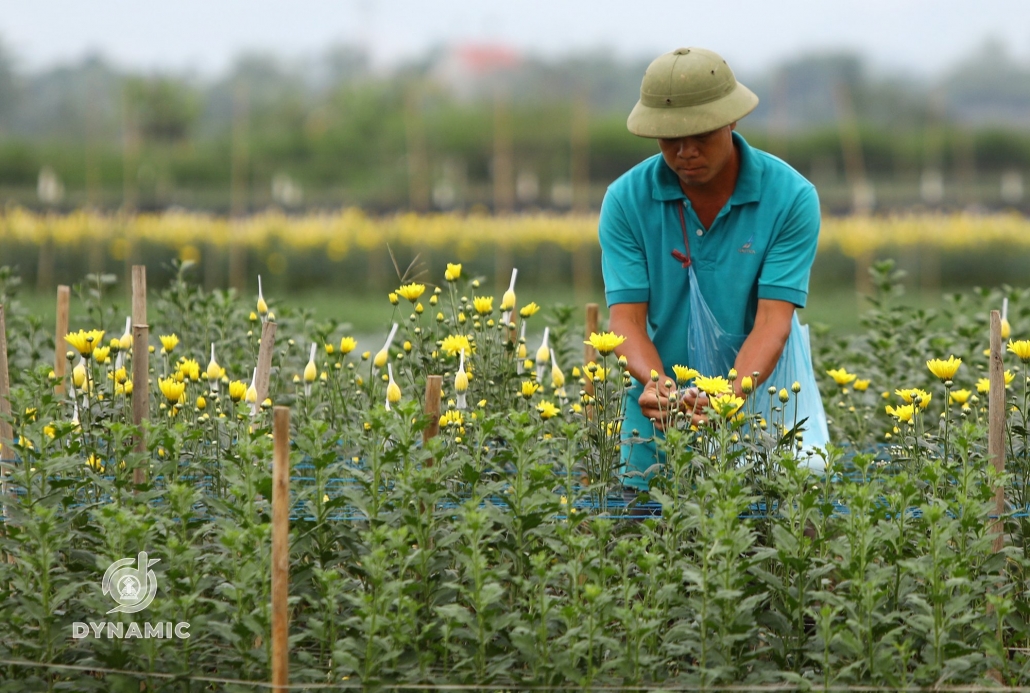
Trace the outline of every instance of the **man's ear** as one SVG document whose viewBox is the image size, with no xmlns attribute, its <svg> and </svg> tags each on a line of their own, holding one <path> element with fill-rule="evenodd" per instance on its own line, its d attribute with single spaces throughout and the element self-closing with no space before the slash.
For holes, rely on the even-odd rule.
<svg viewBox="0 0 1030 693">
<path fill-rule="evenodd" d="M 734 131 L 736 128 L 737 123 L 735 121 L 731 123 L 730 126 L 731 131 Z"/>
</svg>

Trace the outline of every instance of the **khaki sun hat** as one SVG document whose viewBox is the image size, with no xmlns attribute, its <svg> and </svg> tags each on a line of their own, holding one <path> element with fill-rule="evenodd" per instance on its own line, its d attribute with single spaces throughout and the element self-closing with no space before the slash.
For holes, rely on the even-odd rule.
<svg viewBox="0 0 1030 693">
<path fill-rule="evenodd" d="M 641 137 L 671 139 L 709 132 L 735 122 L 755 109 L 759 98 L 743 85 L 737 82 L 732 71 L 724 60 L 714 52 L 699 48 L 681 48 L 656 58 L 647 68 L 642 82 L 640 98 L 628 118 L 627 125 L 630 132 Z"/>
</svg>

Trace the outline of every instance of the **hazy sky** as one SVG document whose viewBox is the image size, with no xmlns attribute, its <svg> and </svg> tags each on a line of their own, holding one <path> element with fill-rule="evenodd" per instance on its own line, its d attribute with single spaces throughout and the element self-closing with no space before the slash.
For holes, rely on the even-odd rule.
<svg viewBox="0 0 1030 693">
<path fill-rule="evenodd" d="M 546 56 L 590 50 L 613 50 L 620 55 L 650 57 L 682 45 L 699 45 L 721 52 L 738 72 L 759 70 L 769 64 L 809 50 L 850 48 L 860 50 L 878 67 L 899 67 L 922 74 L 940 71 L 981 45 L 988 36 L 1003 40 L 1019 58 L 1030 60 L 1030 0 L 707 0 L 639 0 L 619 2 L 596 0 L 438 0 L 193 0 L 1 0 L 0 37 L 21 60 L 23 68 L 32 69 L 77 59 L 89 51 L 98 51 L 122 66 L 149 69 L 185 69 L 207 74 L 221 72 L 241 51 L 257 49 L 291 57 L 313 56 L 331 43 L 359 43 L 369 48 L 378 64 L 387 65 L 423 52 L 434 45 L 458 42 L 498 42 Z"/>
</svg>

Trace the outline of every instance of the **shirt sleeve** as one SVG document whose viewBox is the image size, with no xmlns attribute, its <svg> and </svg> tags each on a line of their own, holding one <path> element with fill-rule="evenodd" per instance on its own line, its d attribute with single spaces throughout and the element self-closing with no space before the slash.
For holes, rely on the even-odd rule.
<svg viewBox="0 0 1030 693">
<path fill-rule="evenodd" d="M 759 274 L 758 289 L 758 298 L 787 301 L 802 309 L 806 304 L 811 267 L 815 259 L 821 220 L 819 200 L 814 186 L 809 185 L 799 193 L 787 214 L 782 226 L 768 250 Z"/>
<path fill-rule="evenodd" d="M 601 261 L 607 306 L 623 303 L 640 303 L 649 301 L 649 286 L 645 254 L 639 237 L 634 232 L 616 196 L 609 189 L 602 203 L 599 221 L 599 238 L 601 249 Z"/>
</svg>

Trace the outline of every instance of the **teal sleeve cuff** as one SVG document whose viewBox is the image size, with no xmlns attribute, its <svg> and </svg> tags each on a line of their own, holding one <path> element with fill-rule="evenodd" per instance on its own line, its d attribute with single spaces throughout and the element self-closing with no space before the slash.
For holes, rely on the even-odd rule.
<svg viewBox="0 0 1030 693">
<path fill-rule="evenodd" d="M 805 308 L 807 297 L 807 292 L 792 288 L 786 287 L 767 285 L 764 286 L 760 285 L 758 289 L 758 299 L 764 299 L 777 300 L 789 302 L 800 308 Z"/>
<path fill-rule="evenodd" d="M 643 303 L 649 301 L 649 289 L 644 288 L 640 289 L 617 289 L 606 291 L 606 299 L 609 306 L 624 303 Z"/>
</svg>

